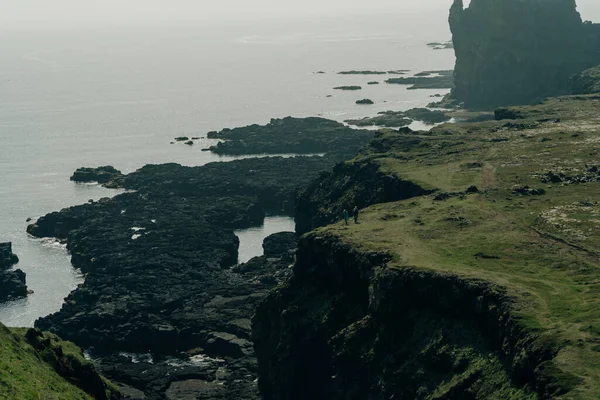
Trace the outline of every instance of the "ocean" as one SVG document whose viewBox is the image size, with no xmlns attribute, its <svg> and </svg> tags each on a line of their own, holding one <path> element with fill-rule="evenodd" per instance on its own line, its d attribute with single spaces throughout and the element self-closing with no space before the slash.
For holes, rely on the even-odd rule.
<svg viewBox="0 0 600 400">
<path fill-rule="evenodd" d="M 338 71 L 356 69 L 389 70 L 407 69 L 415 72 L 453 68 L 455 59 L 452 50 L 433 50 L 425 45 L 432 41 L 447 41 L 450 37 L 444 9 L 438 13 L 371 15 L 291 21 L 274 21 L 242 26 L 175 27 L 62 30 L 0 30 L 0 242 L 11 241 L 21 261 L 16 267 L 26 271 L 28 288 L 35 292 L 26 299 L 0 304 L 0 322 L 10 326 L 32 326 L 36 319 L 59 310 L 64 298 L 85 278 L 70 265 L 70 258 L 64 246 L 55 241 L 32 239 L 26 233 L 27 219 L 118 193 L 95 185 L 73 184 L 68 177 L 80 166 L 112 165 L 127 173 L 150 163 L 175 162 L 189 166 L 229 160 L 200 150 L 213 143 L 202 139 L 193 147 L 169 143 L 177 136 L 204 136 L 209 131 L 257 123 L 267 123 L 271 118 L 317 116 L 339 120 L 369 116 L 385 110 L 405 110 L 426 105 L 434 94 L 446 94 L 447 90 L 407 90 L 405 86 L 384 84 L 367 86 L 368 81 L 382 77 L 337 75 Z M 292 219 L 269 218 L 264 227 L 237 233 L 242 241 L 240 259 L 245 260 L 262 253 L 262 237 L 274 232 L 293 229 Z M 331 89 L 341 85 L 363 85 L 361 92 L 340 92 Z M 372 106 L 358 106 L 354 101 L 368 97 L 377 103 Z"/>
</svg>

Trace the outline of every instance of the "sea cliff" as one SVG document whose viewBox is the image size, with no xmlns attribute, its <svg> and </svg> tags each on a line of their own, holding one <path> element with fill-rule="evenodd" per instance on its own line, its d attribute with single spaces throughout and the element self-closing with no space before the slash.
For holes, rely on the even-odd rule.
<svg viewBox="0 0 600 400">
<path fill-rule="evenodd" d="M 600 352 L 600 316 L 597 305 L 599 238 L 596 228 L 600 208 L 595 198 L 600 193 L 598 95 L 553 98 L 540 105 L 499 109 L 494 121 L 440 125 L 429 132 L 383 131 L 354 158 L 312 184 L 311 193 L 299 192 L 297 226 L 311 228 L 323 225 L 301 239 L 291 279 L 270 294 L 253 317 L 253 338 L 259 366 L 259 386 L 265 399 L 409 398 L 414 399 L 597 399 L 600 395 Z M 392 182 L 404 182 L 393 196 L 378 195 L 372 174 L 355 173 L 369 168 Z M 363 200 L 358 223 L 344 224 L 340 210 Z"/>
<path fill-rule="evenodd" d="M 456 0 L 452 6 L 449 19 L 457 61 L 454 76 L 455 86 L 451 96 L 469 107 L 488 108 L 503 105 L 526 104 L 538 101 L 550 96 L 569 94 L 569 79 L 574 75 L 588 68 L 600 64 L 600 25 L 583 22 L 574 0 L 508 0 L 504 1 L 486 0 L 473 0 L 466 9 L 462 0 Z"/>
</svg>

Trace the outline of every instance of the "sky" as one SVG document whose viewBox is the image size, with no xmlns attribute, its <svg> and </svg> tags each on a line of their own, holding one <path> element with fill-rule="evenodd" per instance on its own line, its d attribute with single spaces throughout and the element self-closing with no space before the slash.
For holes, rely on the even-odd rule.
<svg viewBox="0 0 600 400">
<path fill-rule="evenodd" d="M 290 19 L 322 15 L 327 16 L 336 15 L 340 17 L 365 13 L 409 13 L 448 10 L 453 0 L 263 0 L 0 0 L 0 28 L 14 29 L 131 26 L 213 24 L 215 23 L 243 21 L 249 22 L 268 18 L 286 18 Z M 577 0 L 584 19 L 600 21 L 600 5 L 598 0 Z"/>
</svg>

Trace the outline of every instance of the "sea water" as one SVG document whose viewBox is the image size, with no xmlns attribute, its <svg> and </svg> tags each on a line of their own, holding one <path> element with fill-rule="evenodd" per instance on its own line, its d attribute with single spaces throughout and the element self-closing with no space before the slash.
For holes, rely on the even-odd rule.
<svg viewBox="0 0 600 400">
<path fill-rule="evenodd" d="M 0 31 L 0 242 L 10 241 L 21 260 L 17 267 L 27 272 L 27 286 L 35 292 L 26 299 L 0 304 L 0 322 L 12 326 L 31 326 L 37 318 L 59 310 L 64 298 L 85 278 L 72 267 L 65 246 L 53 240 L 39 240 L 26 236 L 27 220 L 67 207 L 119 193 L 96 185 L 73 184 L 68 177 L 80 166 L 112 165 L 124 172 L 131 172 L 149 163 L 176 162 L 185 165 L 202 165 L 208 162 L 232 160 L 200 150 L 215 143 L 203 138 L 193 146 L 169 143 L 177 136 L 205 137 L 207 132 L 255 123 L 266 123 L 272 118 L 289 116 L 321 116 L 341 121 L 375 115 L 378 111 L 407 109 L 426 105 L 434 94 L 446 94 L 447 90 L 407 90 L 405 86 L 383 84 L 385 76 L 361 76 L 337 75 L 337 71 L 356 69 L 391 70 L 408 69 L 416 73 L 424 70 L 451 69 L 455 63 L 452 50 L 431 50 L 426 43 L 450 39 L 445 11 L 435 15 L 372 15 L 300 21 L 277 21 L 245 26 L 67 30 L 27 30 Z M 293 228 L 292 220 L 268 220 L 264 228 L 242 232 L 242 260 L 262 253 L 262 237 L 279 229 L 286 230 Z M 339 85 L 362 85 L 363 91 L 345 92 L 331 90 Z M 372 106 L 358 106 L 354 101 L 370 97 L 376 104 Z M 369 80 L 379 80 L 382 84 L 367 86 Z"/>
</svg>

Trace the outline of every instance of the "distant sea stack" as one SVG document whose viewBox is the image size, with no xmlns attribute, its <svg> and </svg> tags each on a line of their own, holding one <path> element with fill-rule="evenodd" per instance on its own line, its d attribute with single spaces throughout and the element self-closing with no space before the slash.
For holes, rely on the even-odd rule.
<svg viewBox="0 0 600 400">
<path fill-rule="evenodd" d="M 472 0 L 467 9 L 461 0 L 455 0 L 451 8 L 449 20 L 456 54 L 455 85 L 451 95 L 469 107 L 493 107 L 503 105 L 533 103 L 548 96 L 569 94 L 569 78 L 586 69 L 600 64 L 600 25 L 582 21 L 574 0 Z"/>
</svg>

